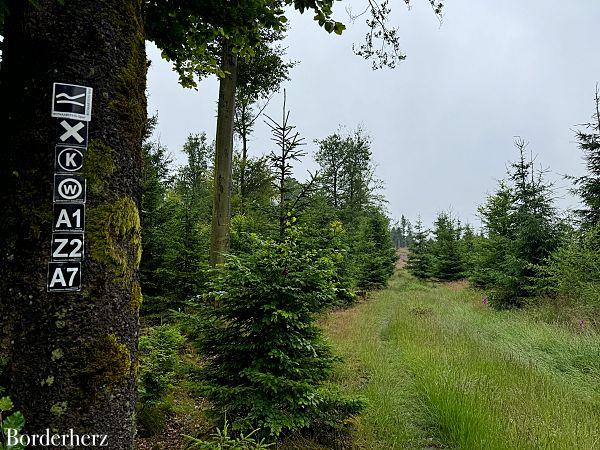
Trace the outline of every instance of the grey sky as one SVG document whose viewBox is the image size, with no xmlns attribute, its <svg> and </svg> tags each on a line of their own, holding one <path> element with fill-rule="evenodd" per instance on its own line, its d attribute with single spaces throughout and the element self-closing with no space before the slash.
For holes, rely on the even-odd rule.
<svg viewBox="0 0 600 450">
<path fill-rule="evenodd" d="M 596 0 L 477 0 L 449 0 L 441 26 L 426 0 L 413 0 L 413 8 L 408 12 L 402 0 L 392 0 L 394 22 L 399 24 L 403 48 L 408 58 L 394 70 L 372 71 L 369 63 L 352 54 L 352 42 L 360 42 L 366 30 L 362 23 L 350 24 L 342 37 L 329 35 L 317 27 L 308 14 L 291 13 L 291 29 L 286 42 L 289 58 L 301 62 L 291 73 L 291 80 L 286 86 L 292 120 L 309 143 L 307 150 L 312 154 L 316 148 L 312 141 L 332 133 L 341 125 L 353 128 L 360 124 L 369 132 L 378 175 L 384 182 L 391 215 L 397 218 L 403 213 L 412 220 L 420 213 L 426 224 L 430 224 L 438 211 L 450 208 L 462 219 L 477 224 L 476 208 L 504 175 L 507 161 L 515 157 L 512 141 L 515 134 L 524 137 L 542 164 L 552 170 L 552 177 L 558 181 L 561 208 L 566 208 L 575 204 L 559 174 L 581 174 L 583 169 L 580 154 L 574 142 L 573 126 L 588 120 L 592 114 L 595 83 L 600 80 L 600 59 L 597 48 L 597 23 L 600 18 L 600 2 Z M 188 133 L 204 131 L 213 137 L 218 84 L 213 78 L 202 82 L 198 92 L 181 88 L 174 73 L 153 45 L 149 45 L 149 113 L 159 112 L 158 136 L 176 158 L 181 158 L 179 151 Z M 266 154 L 270 149 L 268 129 L 261 121 L 251 144 L 251 154 Z M 354 0 L 337 4 L 338 18 L 347 23 L 344 5 L 351 4 L 357 12 L 364 1 Z M 266 109 L 269 115 L 279 117 L 282 98 L 279 94 Z M 296 170 L 301 179 L 306 169 L 314 169 L 314 162 L 308 161 Z"/>
</svg>

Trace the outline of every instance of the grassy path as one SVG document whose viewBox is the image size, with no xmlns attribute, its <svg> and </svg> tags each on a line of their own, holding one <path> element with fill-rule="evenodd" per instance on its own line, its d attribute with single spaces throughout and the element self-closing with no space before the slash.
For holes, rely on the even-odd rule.
<svg viewBox="0 0 600 450">
<path fill-rule="evenodd" d="M 600 336 L 590 331 L 574 330 L 535 321 L 523 312 L 496 312 L 481 303 L 482 294 L 460 284 L 428 285 L 415 281 L 400 270 L 386 290 L 377 293 L 368 301 L 350 310 L 337 312 L 329 316 L 323 325 L 337 350 L 346 360 L 337 373 L 338 380 L 349 392 L 360 393 L 368 400 L 369 406 L 359 421 L 355 441 L 359 448 L 372 449 L 450 448 L 473 449 L 600 449 Z"/>
</svg>

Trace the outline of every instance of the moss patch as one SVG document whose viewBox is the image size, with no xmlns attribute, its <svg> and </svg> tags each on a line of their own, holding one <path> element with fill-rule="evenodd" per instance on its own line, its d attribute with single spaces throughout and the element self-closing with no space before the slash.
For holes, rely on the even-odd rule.
<svg viewBox="0 0 600 450">
<path fill-rule="evenodd" d="M 85 376 L 86 381 L 89 389 L 94 392 L 101 388 L 106 387 L 110 388 L 123 382 L 129 378 L 131 366 L 131 356 L 129 350 L 123 343 L 119 342 L 114 334 L 109 334 L 102 337 L 87 347 L 84 356 L 84 367 L 82 367 L 82 372 Z"/>
<path fill-rule="evenodd" d="M 143 297 L 140 284 L 137 281 L 132 284 L 131 301 L 130 305 L 133 312 L 138 312 L 141 307 L 143 301 Z"/>
<path fill-rule="evenodd" d="M 147 116 L 145 96 L 147 64 L 145 53 L 145 42 L 141 24 L 133 27 L 135 31 L 128 43 L 130 50 L 128 60 L 119 73 L 115 91 L 113 95 L 113 100 L 109 103 L 109 107 L 121 117 L 125 123 L 129 123 L 132 136 L 135 141 L 141 140 Z M 138 17 L 139 4 L 135 2 L 126 2 L 132 9 L 130 17 Z M 115 17 L 115 22 L 119 22 L 122 17 Z M 131 24 L 122 24 L 131 28 Z"/>
<path fill-rule="evenodd" d="M 51 359 L 53 362 L 58 360 L 62 358 L 64 356 L 63 351 L 59 348 L 53 350 L 51 355 Z"/>
<path fill-rule="evenodd" d="M 65 401 L 57 403 L 56 403 L 50 408 L 50 412 L 54 415 L 59 417 L 65 414 L 68 405 L 69 404 Z"/>
<path fill-rule="evenodd" d="M 114 160 L 114 150 L 103 142 L 98 140 L 93 140 L 90 143 L 84 157 L 83 174 L 86 178 L 89 191 L 94 194 L 101 194 L 104 190 L 106 181 L 110 175 L 112 175 L 116 168 Z"/>
<path fill-rule="evenodd" d="M 105 202 L 96 207 L 89 210 L 87 216 L 88 227 L 87 236 L 90 246 L 91 257 L 95 260 L 106 265 L 115 274 L 115 281 L 130 284 L 141 260 L 141 229 L 138 209 L 134 201 L 129 197 L 123 197 L 114 201 Z"/>
</svg>

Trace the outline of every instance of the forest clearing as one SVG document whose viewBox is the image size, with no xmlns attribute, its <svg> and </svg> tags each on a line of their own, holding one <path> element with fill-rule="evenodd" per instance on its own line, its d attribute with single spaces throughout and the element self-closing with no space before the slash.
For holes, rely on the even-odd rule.
<svg viewBox="0 0 600 450">
<path fill-rule="evenodd" d="M 335 347 L 347 359 L 336 376 L 346 389 L 365 395 L 369 405 L 358 422 L 356 444 L 361 448 L 377 449 L 434 448 L 496 449 L 597 449 L 600 444 L 600 341 L 596 331 L 579 327 L 578 323 L 547 323 L 539 318 L 540 311 L 530 310 L 497 312 L 481 302 L 484 292 L 456 283 L 437 284 L 419 282 L 402 270 L 393 277 L 388 289 L 376 293 L 366 302 L 349 310 L 332 313 L 323 323 Z"/>
</svg>

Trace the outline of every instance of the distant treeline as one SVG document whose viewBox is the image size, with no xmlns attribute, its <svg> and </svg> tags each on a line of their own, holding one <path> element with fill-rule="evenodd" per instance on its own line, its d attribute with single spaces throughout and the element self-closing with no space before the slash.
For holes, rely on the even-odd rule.
<svg viewBox="0 0 600 450">
<path fill-rule="evenodd" d="M 477 234 L 468 226 L 463 226 L 449 213 L 440 213 L 431 230 L 425 230 L 419 220 L 410 236 L 408 268 L 417 277 L 426 279 L 453 280 L 467 277 L 472 284 L 487 290 L 492 305 L 501 308 L 521 306 L 527 299 L 544 298 L 559 298 L 576 305 L 591 320 L 597 320 L 600 304 L 600 132 L 599 98 L 596 94 L 596 107 L 592 122 L 577 132 L 577 140 L 587 168 L 587 174 L 578 178 L 570 177 L 573 183 L 572 191 L 580 196 L 583 207 L 564 218 L 560 215 L 554 205 L 553 187 L 546 179 L 546 170 L 535 170 L 533 157 L 528 155 L 526 142 L 519 138 L 515 140 L 519 158 L 509 166 L 506 179 L 500 182 L 496 191 L 487 197 L 484 203 L 478 210 L 482 223 L 481 233 Z M 401 233 L 401 240 L 408 235 Z"/>
</svg>

